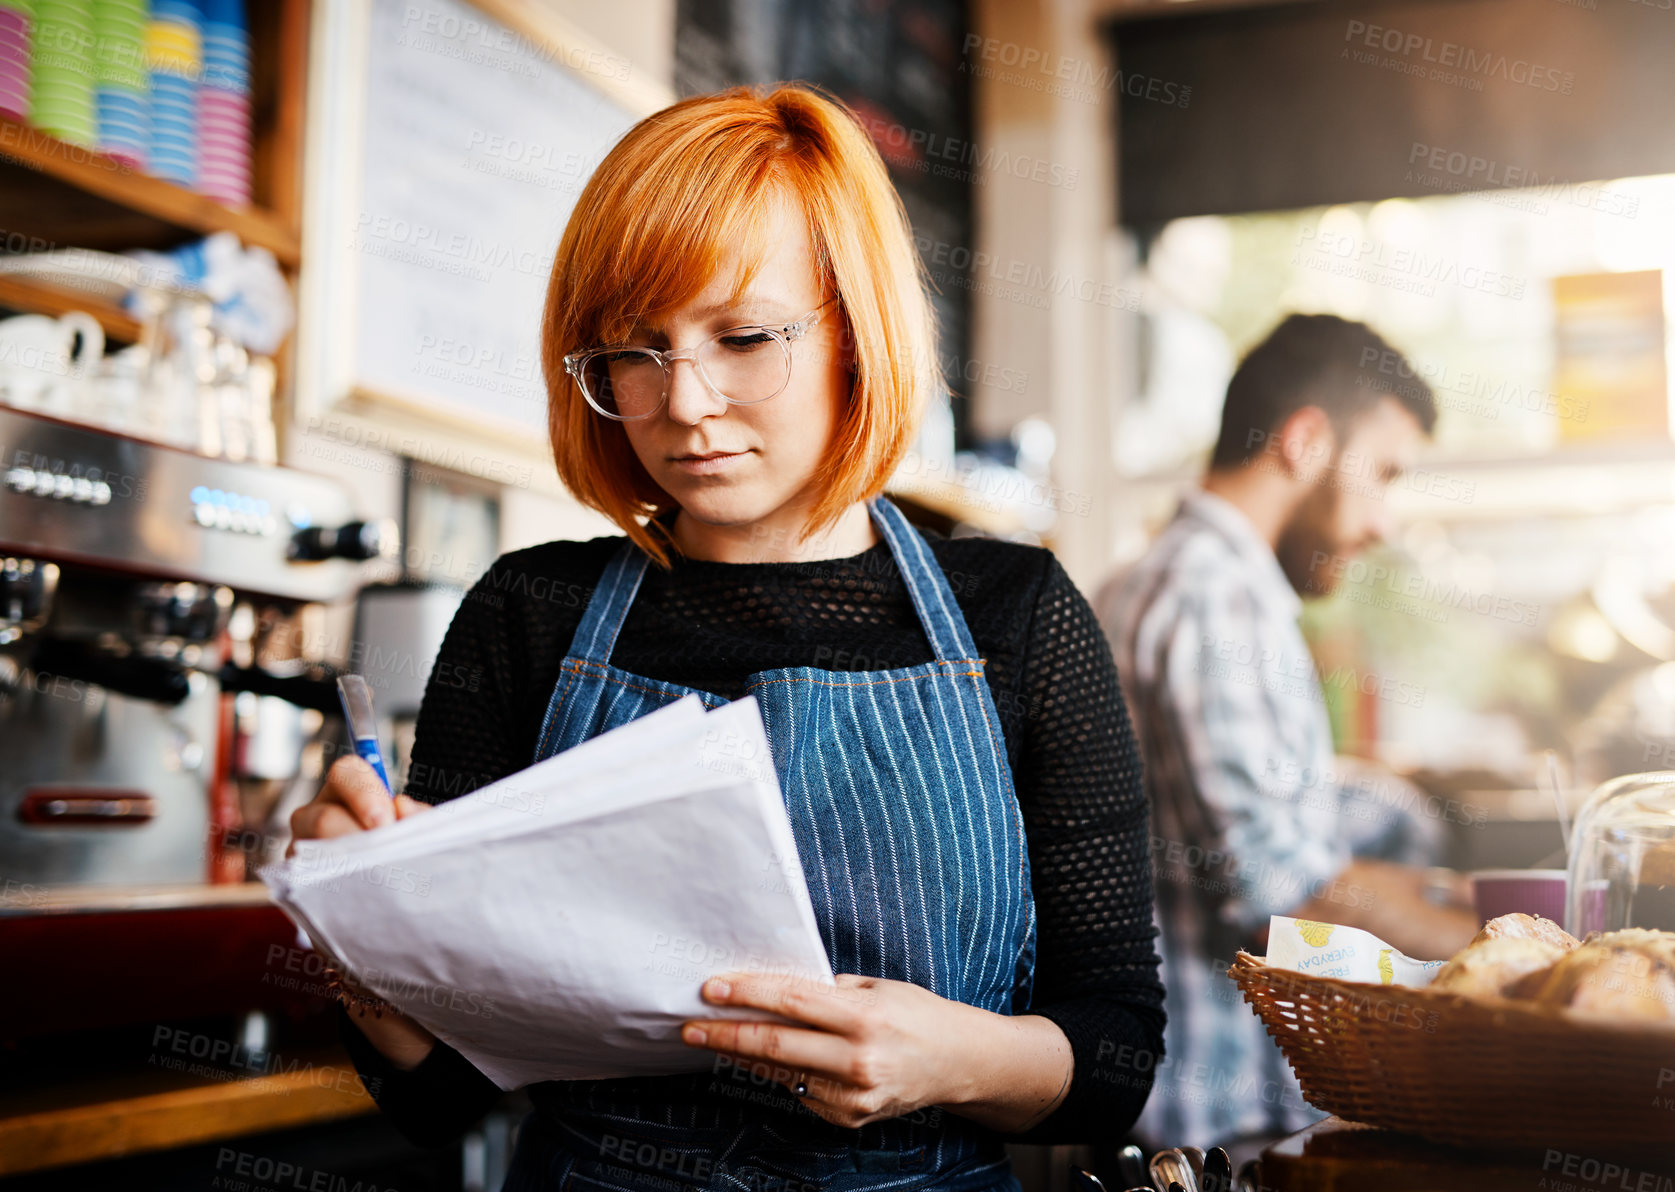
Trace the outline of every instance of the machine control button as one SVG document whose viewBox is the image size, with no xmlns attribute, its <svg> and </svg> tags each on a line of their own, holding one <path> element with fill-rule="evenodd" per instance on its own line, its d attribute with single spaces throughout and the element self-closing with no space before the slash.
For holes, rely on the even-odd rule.
<svg viewBox="0 0 1675 1192">
<path fill-rule="evenodd" d="M 8 469 L 4 475 L 5 486 L 12 491 L 79 504 L 98 506 L 109 504 L 113 494 L 110 484 L 102 479 L 94 479 L 92 475 L 62 473 L 19 465 Z"/>
<path fill-rule="evenodd" d="M 224 490 L 198 485 L 188 493 L 194 520 L 203 527 L 256 536 L 272 536 L 277 534 L 278 526 L 267 501 Z"/>
<path fill-rule="evenodd" d="M 288 555 L 294 561 L 320 561 L 330 559 L 346 559 L 354 561 L 398 558 L 400 551 L 399 531 L 393 519 L 351 521 L 339 527 L 315 526 L 298 530 L 292 535 Z"/>
</svg>

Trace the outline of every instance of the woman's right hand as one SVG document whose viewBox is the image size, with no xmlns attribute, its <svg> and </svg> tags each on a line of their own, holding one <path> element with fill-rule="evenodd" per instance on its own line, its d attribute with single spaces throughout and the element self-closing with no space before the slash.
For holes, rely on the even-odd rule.
<svg viewBox="0 0 1675 1192">
<path fill-rule="evenodd" d="M 375 828 L 431 809 L 430 805 L 402 794 L 393 798 L 370 765 L 357 756 L 339 757 L 327 773 L 326 781 L 313 800 L 296 810 L 291 816 L 292 842 L 285 855 L 293 854 L 296 840 L 330 838 Z M 397 1069 L 412 1070 L 432 1052 L 437 1041 L 430 1032 L 403 1014 L 386 1011 L 382 1016 L 350 1015 L 350 1019 Z"/>
<path fill-rule="evenodd" d="M 291 816 L 292 846 L 287 849 L 287 857 L 293 853 L 295 840 L 330 838 L 377 827 L 430 809 L 429 805 L 402 794 L 392 798 L 372 767 L 358 756 L 346 755 L 337 760 L 327 773 L 325 783 L 312 801 L 297 809 Z"/>
</svg>

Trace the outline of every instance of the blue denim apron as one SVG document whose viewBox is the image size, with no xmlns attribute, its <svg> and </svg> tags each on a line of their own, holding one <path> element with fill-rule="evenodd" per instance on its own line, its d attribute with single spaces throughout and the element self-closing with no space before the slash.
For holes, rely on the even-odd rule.
<svg viewBox="0 0 1675 1192">
<path fill-rule="evenodd" d="M 1035 918 L 1024 832 L 996 709 L 964 618 L 924 539 L 886 497 L 866 504 L 902 575 L 935 656 L 923 666 L 845 673 L 802 667 L 753 673 L 748 688 L 760 705 L 820 933 L 834 971 L 916 983 L 940 996 L 1006 1015 L 1027 1010 L 1034 980 Z M 528 1090 L 537 1108 L 522 1128 L 505 1190 L 723 1189 L 768 1192 L 867 1189 L 1018 1192 L 998 1134 L 934 1107 L 850 1130 L 826 1122 L 793 1097 L 764 1064 L 753 1071 L 718 1060 L 707 1072 L 644 1078 L 542 1083 Z M 541 760 L 683 697 L 694 689 L 627 673 L 608 661 L 650 559 L 627 540 L 602 574 L 565 659 L 545 716 L 535 760 Z M 729 702 L 713 693 L 696 691 L 708 708 Z"/>
</svg>

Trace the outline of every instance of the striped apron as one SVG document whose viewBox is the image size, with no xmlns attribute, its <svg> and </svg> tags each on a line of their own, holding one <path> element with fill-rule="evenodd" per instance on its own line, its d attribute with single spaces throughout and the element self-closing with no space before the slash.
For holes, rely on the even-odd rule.
<svg viewBox="0 0 1675 1192">
<path fill-rule="evenodd" d="M 995 705 L 964 618 L 924 539 L 882 495 L 866 504 L 900 571 L 935 657 L 926 665 L 848 673 L 801 667 L 753 673 L 747 690 L 758 699 L 819 929 L 833 970 L 915 983 L 942 997 L 1008 1015 L 1028 1009 L 1034 975 L 1035 919 L 1024 831 Z M 714 1189 L 795 1192 L 936 1188 L 940 1192 L 1018 1191 L 999 1134 L 934 1107 L 851 1130 L 826 1123 L 790 1094 L 765 1065 L 751 1070 L 719 1060 L 709 1072 L 608 1080 L 547 1082 L 528 1090 L 536 1109 L 522 1128 L 505 1192 Z M 650 560 L 626 540 L 596 586 L 551 695 L 534 760 L 541 760 L 693 693 L 713 708 L 728 702 L 717 695 L 629 673 L 609 665 L 612 649 Z"/>
</svg>

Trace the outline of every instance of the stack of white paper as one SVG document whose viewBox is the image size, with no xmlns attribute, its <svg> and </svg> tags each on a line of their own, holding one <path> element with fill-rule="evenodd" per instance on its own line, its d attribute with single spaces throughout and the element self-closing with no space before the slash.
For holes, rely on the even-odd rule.
<svg viewBox="0 0 1675 1192">
<path fill-rule="evenodd" d="M 318 948 L 354 980 L 402 1010 L 464 1055 L 505 1090 L 539 1080 L 618 1077 L 702 1070 L 714 1057 L 679 1040 L 679 1025 L 692 1018 L 770 1018 L 761 1011 L 714 1008 L 698 996 L 704 979 L 724 971 L 779 971 L 830 985 L 833 976 L 816 925 L 757 702 L 747 697 L 706 713 L 698 697 L 690 696 L 438 808 L 378 829 L 329 840 L 297 842 L 294 857 L 262 872 L 273 896 Z"/>
</svg>

